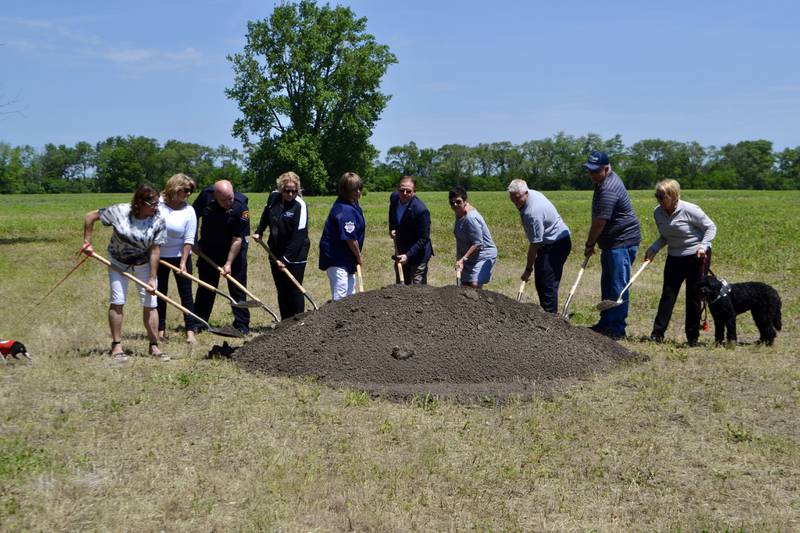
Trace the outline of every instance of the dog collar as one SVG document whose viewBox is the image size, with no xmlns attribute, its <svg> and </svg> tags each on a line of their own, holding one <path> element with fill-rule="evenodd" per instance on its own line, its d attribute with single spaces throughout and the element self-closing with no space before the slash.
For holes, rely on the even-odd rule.
<svg viewBox="0 0 800 533">
<path fill-rule="evenodd" d="M 728 296 L 731 291 L 731 287 L 726 280 L 721 278 L 718 280 L 722 283 L 722 288 L 721 288 L 718 296 L 710 303 L 713 304 L 719 300 Z"/>
</svg>

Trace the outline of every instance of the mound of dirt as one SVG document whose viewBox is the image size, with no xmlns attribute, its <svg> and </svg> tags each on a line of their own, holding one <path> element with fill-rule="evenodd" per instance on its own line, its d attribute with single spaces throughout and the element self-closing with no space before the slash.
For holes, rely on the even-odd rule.
<svg viewBox="0 0 800 533">
<path fill-rule="evenodd" d="M 312 376 L 333 386 L 361 389 L 393 400 L 428 394 L 460 400 L 490 397 L 502 399 L 512 395 L 524 397 L 547 390 L 554 381 L 584 375 L 638 356 L 615 342 L 584 327 L 574 327 L 556 316 L 545 312 L 537 305 L 520 303 L 495 292 L 452 286 L 443 287 L 395 285 L 354 295 L 282 322 L 273 330 L 250 341 L 233 353 L 233 359 L 249 370 L 275 375 Z"/>
</svg>

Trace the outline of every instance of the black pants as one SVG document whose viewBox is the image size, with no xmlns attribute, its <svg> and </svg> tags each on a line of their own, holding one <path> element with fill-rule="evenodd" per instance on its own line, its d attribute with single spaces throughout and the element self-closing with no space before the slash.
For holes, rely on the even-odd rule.
<svg viewBox="0 0 800 533">
<path fill-rule="evenodd" d="M 194 308 L 192 296 L 192 281 L 163 265 L 159 264 L 157 274 L 158 286 L 158 290 L 166 295 L 168 294 L 169 276 L 170 272 L 174 272 L 174 277 L 180 298 L 181 305 L 194 313 Z M 166 309 L 167 303 L 163 300 L 159 299 L 157 304 L 158 316 L 158 331 L 166 331 Z M 196 331 L 198 324 L 192 315 L 184 314 L 184 325 L 186 331 Z M 161 257 L 162 260 L 177 267 L 180 265 L 180 257 L 171 258 Z M 192 265 L 191 256 L 187 260 L 187 272 L 192 274 Z"/>
<path fill-rule="evenodd" d="M 277 267 L 276 263 L 270 261 L 271 270 L 277 292 L 278 302 L 281 320 L 284 320 L 300 313 L 304 312 L 305 298 L 302 293 L 283 271 Z M 287 269 L 302 286 L 304 277 L 305 263 L 298 264 L 286 264 Z"/>
<path fill-rule="evenodd" d="M 656 317 L 653 326 L 652 335 L 663 338 L 670 321 L 674 306 L 682 284 L 686 281 L 686 305 L 685 330 L 687 341 L 696 341 L 699 337 L 702 302 L 697 286 L 709 269 L 711 257 L 711 252 L 709 248 L 705 259 L 699 259 L 695 254 L 684 256 L 667 256 L 664 268 L 664 280 Z"/>
<path fill-rule="evenodd" d="M 541 246 L 538 250 L 534 266 L 534 282 L 541 307 L 547 312 L 556 313 L 558 309 L 558 292 L 563 272 L 563 267 L 571 251 L 571 239 L 568 235 L 552 244 Z"/>
<path fill-rule="evenodd" d="M 203 287 L 198 287 L 195 299 L 195 313 L 204 320 L 208 321 L 214 306 L 216 293 Z M 232 264 L 231 275 L 245 287 L 247 283 L 247 263 L 246 250 L 244 247 Z M 218 270 L 210 265 L 204 259 L 198 258 L 198 277 L 207 283 L 216 287 L 219 283 L 220 274 Z M 234 317 L 233 326 L 244 333 L 249 332 L 250 312 L 247 308 L 232 307 Z M 230 281 L 228 281 L 229 294 L 238 301 L 248 300 L 247 295 L 238 287 Z M 222 266 L 227 258 L 227 251 L 215 253 L 203 250 L 217 265 Z"/>
<path fill-rule="evenodd" d="M 425 263 L 413 264 L 408 263 L 401 265 L 403 270 L 404 282 L 407 285 L 415 284 L 427 285 L 428 262 Z M 400 283 L 398 271 L 395 270 L 396 283 Z"/>
</svg>

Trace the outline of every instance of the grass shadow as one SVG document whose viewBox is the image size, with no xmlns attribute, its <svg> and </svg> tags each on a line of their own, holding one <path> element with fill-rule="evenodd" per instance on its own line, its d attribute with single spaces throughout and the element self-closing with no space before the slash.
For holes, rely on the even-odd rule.
<svg viewBox="0 0 800 533">
<path fill-rule="evenodd" d="M 5 245 L 23 244 L 45 242 L 59 242 L 61 239 L 54 237 L 4 237 L 0 239 L 0 246 Z"/>
</svg>

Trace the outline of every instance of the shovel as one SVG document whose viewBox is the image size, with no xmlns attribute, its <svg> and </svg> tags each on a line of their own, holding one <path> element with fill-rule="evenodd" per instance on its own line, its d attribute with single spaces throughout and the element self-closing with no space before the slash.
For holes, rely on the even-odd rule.
<svg viewBox="0 0 800 533">
<path fill-rule="evenodd" d="M 318 306 L 298 281 L 286 267 L 281 269 L 289 278 L 292 282 L 303 295 L 311 303 L 315 310 L 318 310 Z M 270 248 L 261 240 L 256 240 L 264 249 L 276 263 L 279 259 L 274 255 Z"/>
<path fill-rule="evenodd" d="M 455 284 L 456 286 L 460 286 L 461 270 L 456 269 L 455 272 Z"/>
<path fill-rule="evenodd" d="M 395 255 L 391 257 L 394 261 L 395 268 L 398 274 L 399 284 L 405 284 L 404 279 L 404 274 L 402 265 L 397 261 L 398 250 L 397 248 L 396 239 L 393 235 L 392 237 Z"/>
<path fill-rule="evenodd" d="M 522 281 L 520 285 L 518 293 L 516 298 L 516 302 L 521 302 L 522 296 L 527 282 L 526 281 Z"/>
<path fill-rule="evenodd" d="M 587 266 L 590 256 L 586 256 L 582 263 L 576 279 L 570 291 L 562 312 L 562 319 L 569 321 L 568 309 L 571 302 L 584 272 Z"/>
<path fill-rule="evenodd" d="M 219 328 L 213 327 L 207 322 L 189 310 L 162 293 L 158 291 L 153 291 L 157 297 L 174 306 L 182 312 L 191 316 L 206 327 L 209 333 L 215 334 L 225 337 L 239 338 L 244 337 L 242 333 L 236 329 L 231 327 L 225 327 Z M 128 278 L 138 285 L 143 287 L 149 290 L 151 288 L 147 284 L 143 282 L 130 273 L 121 271 L 113 266 L 109 260 L 93 252 L 91 256 L 99 261 L 111 269 Z"/>
<path fill-rule="evenodd" d="M 604 300 L 597 304 L 596 308 L 600 311 L 604 311 L 618 306 L 623 303 L 623 296 L 633 283 L 651 262 L 651 260 L 645 260 L 641 266 L 626 285 L 621 291 L 617 300 Z"/>
<path fill-rule="evenodd" d="M 356 264 L 356 274 L 358 286 L 358 292 L 362 293 L 364 292 L 363 281 L 362 269 L 360 264 Z"/>
<path fill-rule="evenodd" d="M 222 276 L 235 285 L 241 290 L 250 298 L 256 302 L 258 306 L 266 310 L 273 318 L 276 323 L 280 322 L 280 320 L 276 314 L 242 284 L 231 275 L 225 273 L 223 269 L 217 265 L 201 250 L 198 247 L 195 251 L 199 257 L 200 257 L 210 265 L 218 270 Z"/>
<path fill-rule="evenodd" d="M 181 275 L 195 282 L 199 285 L 209 290 L 211 290 L 230 301 L 232 307 L 241 308 L 247 308 L 260 307 L 259 303 L 253 300 L 243 301 L 240 302 L 235 300 L 232 296 L 220 290 L 212 285 L 189 273 L 181 271 L 178 267 L 161 259 L 158 261 L 163 265 L 171 269 Z"/>
</svg>

